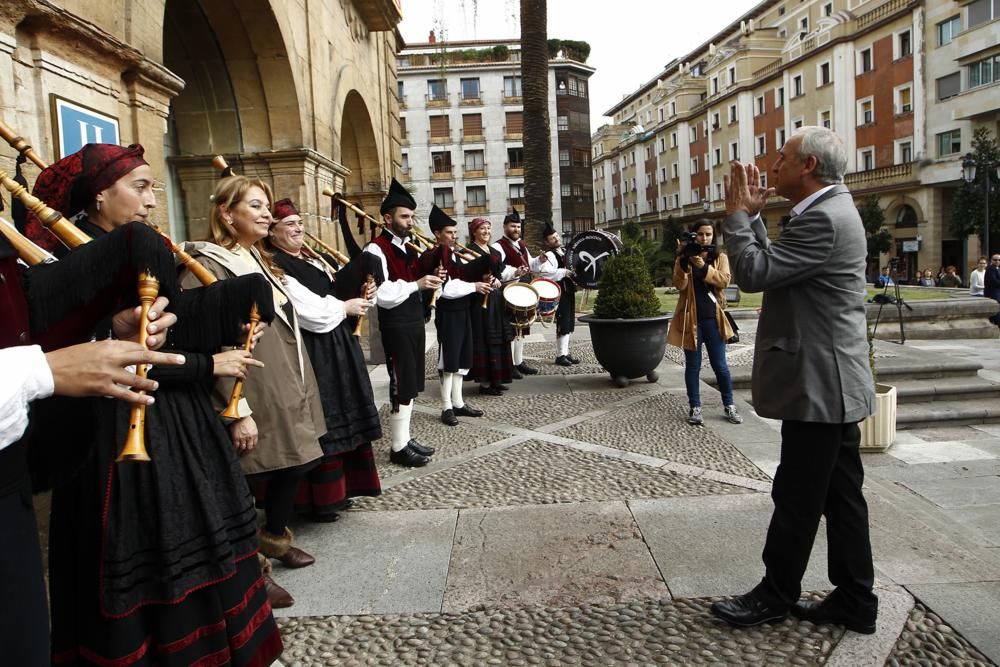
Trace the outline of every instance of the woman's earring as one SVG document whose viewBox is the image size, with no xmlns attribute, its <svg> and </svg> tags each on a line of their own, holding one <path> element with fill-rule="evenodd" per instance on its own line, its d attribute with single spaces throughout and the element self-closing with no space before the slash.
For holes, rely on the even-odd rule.
<svg viewBox="0 0 1000 667">
<path fill-rule="evenodd" d="M 99 199 L 95 201 L 96 205 L 96 210 L 99 212 L 101 209 L 101 199 L 100 201 Z"/>
</svg>

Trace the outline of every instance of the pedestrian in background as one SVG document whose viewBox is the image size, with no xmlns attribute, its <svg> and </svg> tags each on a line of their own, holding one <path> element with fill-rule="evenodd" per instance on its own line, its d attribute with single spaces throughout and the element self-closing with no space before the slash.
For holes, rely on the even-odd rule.
<svg viewBox="0 0 1000 667">
<path fill-rule="evenodd" d="M 991 256 L 990 262 L 985 272 L 984 281 L 984 296 L 1000 302 L 1000 254 L 995 254 Z M 1000 327 L 1000 313 L 990 316 L 990 322 Z"/>
<path fill-rule="evenodd" d="M 945 268 L 945 274 L 939 279 L 938 284 L 939 287 L 959 288 L 963 286 L 961 279 L 957 274 L 957 270 L 955 266 L 950 265 Z"/>
<path fill-rule="evenodd" d="M 969 281 L 970 296 L 984 296 L 985 279 L 985 275 L 988 263 L 986 257 L 980 257 L 976 266 L 970 274 Z"/>
<path fill-rule="evenodd" d="M 919 281 L 919 286 L 930 287 L 936 286 L 936 282 L 933 276 L 932 270 L 928 268 L 924 270 L 922 276 Z"/>
</svg>

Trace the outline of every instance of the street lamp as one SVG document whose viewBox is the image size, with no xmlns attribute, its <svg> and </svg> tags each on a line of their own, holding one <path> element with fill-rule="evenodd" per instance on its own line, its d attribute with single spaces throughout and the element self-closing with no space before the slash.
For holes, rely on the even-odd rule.
<svg viewBox="0 0 1000 667">
<path fill-rule="evenodd" d="M 983 251 L 983 255 L 990 256 L 989 230 L 990 216 L 990 190 L 991 170 L 984 164 L 984 180 L 985 220 L 982 237 Z M 964 181 L 970 185 L 975 181 L 977 173 L 977 162 L 971 153 L 967 153 L 962 162 L 962 172 Z M 1000 166 L 995 166 L 998 181 L 1000 181 Z"/>
</svg>

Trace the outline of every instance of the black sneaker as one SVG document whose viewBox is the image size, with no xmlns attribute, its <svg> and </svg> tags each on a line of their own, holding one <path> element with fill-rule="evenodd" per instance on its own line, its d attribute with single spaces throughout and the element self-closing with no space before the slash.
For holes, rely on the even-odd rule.
<svg viewBox="0 0 1000 667">
<path fill-rule="evenodd" d="M 400 451 L 391 451 L 389 456 L 390 462 L 407 467 L 421 467 L 426 465 L 430 461 L 427 457 L 416 452 L 409 444 Z"/>
<path fill-rule="evenodd" d="M 423 456 L 428 457 L 432 456 L 435 452 L 435 447 L 424 445 L 415 439 L 410 439 L 408 442 L 408 447 L 412 448 L 417 453 Z"/>
<path fill-rule="evenodd" d="M 536 368 L 529 366 L 526 362 L 522 362 L 522 363 L 514 367 L 517 370 L 524 375 L 533 375 L 539 372 Z"/>
<path fill-rule="evenodd" d="M 456 426 L 459 424 L 459 420 L 456 417 L 454 409 L 448 409 L 443 411 L 440 418 L 442 423 L 449 426 Z"/>
<path fill-rule="evenodd" d="M 580 359 L 571 354 L 567 354 L 566 357 L 571 363 L 575 365 L 581 363 Z"/>
<path fill-rule="evenodd" d="M 573 365 L 573 363 L 566 355 L 562 355 L 555 358 L 555 364 L 561 366 L 565 367 L 569 367 Z"/>
<path fill-rule="evenodd" d="M 466 404 L 462 406 L 454 408 L 454 414 L 458 416 L 477 417 L 481 417 L 485 414 L 482 410 L 476 409 Z"/>
</svg>

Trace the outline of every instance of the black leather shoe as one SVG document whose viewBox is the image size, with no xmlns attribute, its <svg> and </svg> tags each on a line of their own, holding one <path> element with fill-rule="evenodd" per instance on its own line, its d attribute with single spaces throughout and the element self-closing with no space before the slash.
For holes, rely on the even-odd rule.
<svg viewBox="0 0 1000 667">
<path fill-rule="evenodd" d="M 502 393 L 501 389 L 491 386 L 479 386 L 479 394 L 482 395 L 500 396 Z"/>
<path fill-rule="evenodd" d="M 390 452 L 390 462 L 407 467 L 421 467 L 427 464 L 429 459 L 415 451 L 409 444 L 401 450 Z"/>
<path fill-rule="evenodd" d="M 457 426 L 459 422 L 455 415 L 455 411 L 452 409 L 449 409 L 442 411 L 440 419 L 445 425 L 452 426 Z"/>
<path fill-rule="evenodd" d="M 408 447 L 412 448 L 417 453 L 423 456 L 428 457 L 432 456 L 435 452 L 435 447 L 425 445 L 414 439 L 410 439 L 408 442 Z"/>
<path fill-rule="evenodd" d="M 523 376 L 516 366 L 512 370 L 512 378 L 515 379 L 523 379 L 524 376 Z"/>
<path fill-rule="evenodd" d="M 572 364 L 580 364 L 581 360 L 573 355 L 571 354 L 567 354 L 566 357 Z"/>
<path fill-rule="evenodd" d="M 769 606 L 759 599 L 752 593 L 749 593 L 744 595 L 736 596 L 727 600 L 715 602 L 711 605 L 711 611 L 714 615 L 732 625 L 742 627 L 751 627 L 766 623 L 774 623 L 784 620 L 788 610 Z"/>
<path fill-rule="evenodd" d="M 555 358 L 555 364 L 560 366 L 567 367 L 572 366 L 573 362 L 565 355 L 562 355 Z"/>
<path fill-rule="evenodd" d="M 501 392 L 509 391 L 510 387 L 504 384 L 498 384 L 500 385 L 495 385 L 495 388 L 499 390 Z"/>
<path fill-rule="evenodd" d="M 523 362 L 514 368 L 524 375 L 533 375 L 539 373 L 538 369 L 530 366 L 527 363 Z"/>
<path fill-rule="evenodd" d="M 798 601 L 791 609 L 791 613 L 799 619 L 805 620 L 817 625 L 824 624 L 832 624 L 843 625 L 849 630 L 863 634 L 873 634 L 876 630 L 877 604 L 874 610 L 851 612 L 845 610 L 828 596 L 824 601 Z"/>
<path fill-rule="evenodd" d="M 473 408 L 467 404 L 460 407 L 454 408 L 454 412 L 456 416 L 478 417 L 482 417 L 485 413 L 481 410 Z"/>
</svg>

